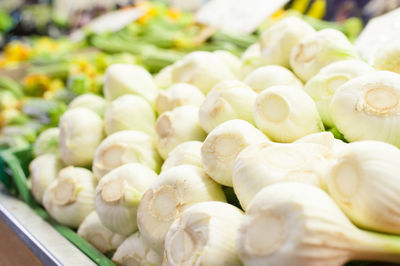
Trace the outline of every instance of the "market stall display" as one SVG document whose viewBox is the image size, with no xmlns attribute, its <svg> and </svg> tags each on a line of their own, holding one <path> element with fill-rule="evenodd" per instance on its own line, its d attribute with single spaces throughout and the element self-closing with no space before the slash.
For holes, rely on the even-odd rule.
<svg viewBox="0 0 400 266">
<path fill-rule="evenodd" d="M 305 17 L 295 12 L 280 11 L 260 27 L 256 34 L 241 35 L 217 31 L 195 23 L 191 14 L 168 8 L 162 3 L 138 5 L 145 11 L 143 16 L 114 32 L 97 33 L 88 29 L 81 41 L 33 39 L 28 43 L 12 42 L 7 45 L 2 56 L 5 69 L 24 63 L 28 69 L 21 82 L 1 76 L 0 127 L 0 179 L 12 193 L 20 197 L 36 212 L 99 265 L 151 264 L 156 265 L 342 265 L 349 262 L 353 265 L 369 265 L 371 261 L 400 263 L 400 205 L 396 199 L 398 193 L 400 145 L 397 129 L 400 75 L 395 72 L 397 61 L 377 52 L 374 63 L 365 62 L 352 42 L 359 25 L 347 28 Z M 395 55 L 397 47 L 393 45 L 389 51 Z"/>
</svg>

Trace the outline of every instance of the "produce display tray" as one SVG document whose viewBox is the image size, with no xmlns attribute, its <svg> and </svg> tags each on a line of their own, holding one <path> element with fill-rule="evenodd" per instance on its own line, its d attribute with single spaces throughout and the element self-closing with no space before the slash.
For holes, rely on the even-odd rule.
<svg viewBox="0 0 400 266">
<path fill-rule="evenodd" d="M 111 260 L 100 252 L 88 242 L 76 234 L 73 230 L 58 223 L 51 218 L 48 214 L 35 200 L 30 192 L 27 179 L 29 162 L 32 160 L 33 156 L 31 147 L 20 149 L 12 149 L 0 151 L 0 179 L 9 193 L 19 197 L 25 203 L 26 207 L 32 211 L 32 216 L 39 216 L 36 218 L 46 221 L 54 229 L 77 248 L 79 255 L 85 254 L 91 261 L 98 265 L 103 266 L 115 265 Z M 4 205 L 3 201 L 0 197 L 0 216 L 9 226 L 25 243 L 46 265 L 63 265 L 50 253 L 46 252 L 47 245 L 43 245 L 35 240 L 30 234 L 7 209 Z M 89 265 L 87 264 L 78 264 L 81 265 Z M 48 243 L 51 245 L 54 243 Z"/>
</svg>

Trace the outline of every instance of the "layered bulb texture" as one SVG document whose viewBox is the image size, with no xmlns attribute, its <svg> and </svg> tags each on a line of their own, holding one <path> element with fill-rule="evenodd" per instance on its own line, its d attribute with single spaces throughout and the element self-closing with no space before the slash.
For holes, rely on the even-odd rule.
<svg viewBox="0 0 400 266">
<path fill-rule="evenodd" d="M 376 231 L 394 234 L 400 234 L 400 202 L 397 198 L 400 192 L 400 178 L 399 174 L 400 168 L 400 150 L 396 147 L 387 143 L 376 141 L 359 141 L 342 146 L 339 150 L 338 154 L 338 158 L 331 168 L 327 177 L 328 190 L 331 196 L 353 222 L 360 227 Z"/>
<path fill-rule="evenodd" d="M 79 236 L 83 238 L 95 247 L 102 253 L 107 253 L 111 251 L 115 251 L 121 244 L 125 240 L 124 236 L 117 234 L 113 232 L 104 226 L 101 221 L 96 212 L 97 211 L 92 211 L 83 221 L 80 225 L 77 232 Z"/>
<path fill-rule="evenodd" d="M 302 88 L 303 86 L 302 82 L 289 70 L 287 68 L 277 65 L 268 65 L 256 69 L 249 74 L 244 80 L 244 84 L 245 83 L 252 88 L 255 92 L 260 93 L 266 89 L 270 88 L 270 87 L 282 85 L 295 87 Z"/>
<path fill-rule="evenodd" d="M 290 67 L 290 55 L 295 46 L 303 39 L 316 32 L 310 25 L 298 18 L 290 17 L 281 20 L 270 27 L 262 33 L 260 40 L 260 47 L 262 62 L 265 65 L 280 65 L 284 67 Z"/>
<path fill-rule="evenodd" d="M 69 166 L 59 171 L 58 176 L 48 187 L 45 192 L 43 198 L 43 204 L 46 210 L 50 215 L 53 218 L 58 222 L 62 224 L 73 228 L 77 228 L 85 218 L 90 213 L 94 210 L 94 198 L 96 186 L 96 180 L 91 172 L 84 168 Z"/>
<path fill-rule="evenodd" d="M 159 115 L 167 111 L 170 111 L 180 106 L 187 105 L 191 105 L 199 107 L 205 99 L 204 95 L 199 89 L 192 85 L 184 83 L 178 83 L 169 87 L 165 90 L 160 90 L 156 98 L 154 103 L 155 109 Z"/>
<path fill-rule="evenodd" d="M 118 248 L 111 259 L 118 264 L 117 265 L 127 266 L 142 265 L 149 265 L 153 266 L 161 265 L 162 261 L 162 256 L 155 252 L 147 243 L 143 238 L 139 231 L 126 238 L 126 239 Z"/>
<path fill-rule="evenodd" d="M 264 142 L 270 140 L 264 134 L 249 123 L 242 120 L 234 119 L 223 123 L 211 131 L 205 140 L 201 148 L 201 155 L 204 168 L 208 175 L 218 183 L 223 185 L 232 187 L 232 172 L 235 159 L 243 149 L 252 144 Z"/>
<path fill-rule="evenodd" d="M 210 201 L 226 201 L 224 193 L 221 187 L 210 178 L 202 168 L 191 165 L 180 165 L 163 171 L 149 189 L 145 193 L 140 203 L 137 216 L 137 220 L 140 231 L 143 237 L 155 251 L 161 254 L 164 249 L 164 241 L 169 228 L 176 218 L 178 218 L 185 209 L 197 202 Z"/>
<path fill-rule="evenodd" d="M 175 64 L 172 70 L 172 79 L 173 83 L 188 83 L 193 85 L 200 89 L 206 95 L 214 85 L 221 81 L 229 79 L 234 79 L 235 75 L 222 59 L 217 55 L 210 52 L 201 51 L 197 51 L 189 54 Z"/>
<path fill-rule="evenodd" d="M 394 145 L 400 147 L 400 131 L 398 130 L 400 121 L 399 110 L 400 112 L 400 75 L 389 71 L 376 71 L 376 72 L 363 75 L 353 79 L 340 86 L 333 97 L 329 107 L 329 111 L 333 122 L 338 130 L 344 135 L 345 139 L 352 142 L 362 140 L 380 140 Z"/>
<path fill-rule="evenodd" d="M 126 130 L 136 130 L 141 131 L 154 137 L 155 135 L 154 127 L 156 116 L 154 111 L 150 103 L 140 96 L 132 95 L 127 94 L 119 97 L 110 103 L 108 105 L 105 111 L 104 118 L 105 131 L 107 135 L 111 135 L 116 132 Z"/>
<path fill-rule="evenodd" d="M 105 99 L 100 96 L 94 94 L 88 93 L 87 94 L 83 94 L 73 99 L 68 106 L 68 109 L 79 108 L 81 107 L 90 109 L 96 113 L 101 117 L 103 117 L 105 108 L 107 104 Z"/>
<path fill-rule="evenodd" d="M 318 74 L 313 77 L 305 84 L 304 89 L 307 93 L 315 102 L 323 123 L 328 127 L 333 127 L 335 126 L 329 111 L 329 105 L 337 89 L 342 85 L 351 79 L 363 75 L 370 73 L 375 70 L 370 65 L 360 60 L 356 60 L 347 60 L 335 62 L 321 69 Z"/>
<path fill-rule="evenodd" d="M 60 132 L 59 137 L 59 142 L 62 161 L 67 165 L 82 166 L 88 166 L 92 163 L 96 149 L 104 137 L 103 128 L 103 121 L 96 113 L 86 108 L 74 108 L 67 111 L 61 116 L 59 123 L 59 128 Z"/>
<path fill-rule="evenodd" d="M 306 82 L 320 71 L 324 67 L 329 64 L 337 61 L 349 59 L 357 59 L 357 54 L 354 47 L 343 33 L 334 29 L 324 29 L 304 37 L 291 51 L 290 61 L 290 65 L 296 75 L 304 82 Z"/>
<path fill-rule="evenodd" d="M 96 151 L 92 167 L 95 177 L 99 180 L 106 174 L 115 168 L 128 163 L 139 163 L 152 169 L 158 173 L 160 169 L 162 160 L 158 154 L 155 140 L 150 136 L 142 132 L 133 130 L 128 130 L 115 133 L 107 137 L 98 147 Z"/>
<path fill-rule="evenodd" d="M 167 157 L 162 166 L 161 171 L 164 171 L 170 168 L 181 165 L 186 164 L 192 165 L 200 167 L 203 167 L 201 156 L 201 150 L 202 142 L 198 141 L 189 141 L 178 145 L 169 153 Z"/>
<path fill-rule="evenodd" d="M 180 217 L 171 225 L 166 236 L 163 263 L 163 265 L 202 265 L 206 266 L 219 265 L 242 265 L 235 248 L 238 231 L 243 215 L 242 211 L 235 207 L 226 203 L 214 201 L 209 201 L 195 204 L 184 211 Z"/>
<path fill-rule="evenodd" d="M 309 134 L 320 132 L 324 130 L 324 127 L 315 104 L 313 100 L 301 89 L 295 87 L 285 86 L 274 86 L 264 91 L 257 96 L 254 108 L 255 116 L 255 121 L 258 128 L 273 140 L 279 142 L 292 142 Z"/>
<path fill-rule="evenodd" d="M 199 122 L 204 130 L 209 133 L 218 125 L 226 121 L 234 119 L 239 119 L 247 121 L 252 124 L 255 124 L 254 119 L 254 108 L 253 108 L 257 95 L 253 90 L 244 83 L 234 80 L 227 80 L 217 84 L 207 95 L 199 110 Z"/>
<path fill-rule="evenodd" d="M 33 151 L 35 156 L 39 156 L 43 154 L 50 153 L 57 155 L 59 155 L 60 154 L 59 141 L 60 130 L 57 128 L 49 128 L 40 133 L 35 142 L 33 147 Z"/>
<path fill-rule="evenodd" d="M 157 137 L 157 145 L 158 151 L 162 158 L 166 159 L 171 151 L 178 145 L 187 141 L 203 141 L 207 135 L 200 125 L 198 118 L 198 107 L 192 106 L 182 106 L 166 112 L 159 116 L 155 125 L 155 129 Z"/>
<path fill-rule="evenodd" d="M 297 265 L 301 266 L 326 265 L 339 266 L 350 260 L 375 260 L 400 262 L 400 250 L 399 237 L 375 233 L 361 230 L 352 224 L 326 192 L 316 187 L 305 184 L 288 182 L 275 184 L 267 187 L 260 191 L 251 202 L 240 227 L 237 247 L 240 258 L 245 265 L 277 265 L 286 266 Z"/>
<path fill-rule="evenodd" d="M 137 95 L 143 97 L 150 102 L 153 102 L 158 92 L 158 89 L 150 73 L 149 73 L 143 68 L 139 66 L 130 64 L 113 64 L 106 69 L 105 75 L 104 86 L 103 90 L 105 98 L 109 101 L 111 101 L 125 94 L 132 94 Z"/>
<path fill-rule="evenodd" d="M 128 236 L 137 230 L 137 209 L 144 193 L 154 182 L 157 178 L 157 174 L 151 169 L 138 163 L 131 163 L 118 167 L 110 172 L 101 179 L 96 189 L 95 204 L 96 210 L 103 225 L 113 232 L 126 236 Z"/>
<path fill-rule="evenodd" d="M 238 156 L 235 161 L 232 178 L 234 190 L 241 204 L 242 208 L 246 210 L 250 202 L 258 192 L 265 187 L 275 183 L 284 182 L 298 182 L 305 183 L 319 187 L 323 187 L 325 184 L 326 169 L 330 166 L 331 160 L 335 159 L 333 148 L 326 145 L 307 142 L 299 142 L 287 144 L 273 144 L 268 142 L 251 145 L 243 150 Z"/>
<path fill-rule="evenodd" d="M 46 153 L 39 156 L 32 160 L 29 166 L 30 177 L 31 179 L 32 193 L 35 199 L 40 203 L 42 203 L 44 193 L 47 188 L 57 177 L 58 173 L 61 169 L 63 165 L 61 161 L 58 156 L 51 153 Z"/>
</svg>

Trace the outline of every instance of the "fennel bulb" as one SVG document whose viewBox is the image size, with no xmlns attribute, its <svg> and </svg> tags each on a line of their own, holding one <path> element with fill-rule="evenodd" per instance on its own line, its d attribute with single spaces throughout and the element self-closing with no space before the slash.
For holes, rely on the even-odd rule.
<svg viewBox="0 0 400 266">
<path fill-rule="evenodd" d="M 252 88 L 255 92 L 260 93 L 264 90 L 270 87 L 280 85 L 290 86 L 300 88 L 304 87 L 303 86 L 302 82 L 289 70 L 281 66 L 277 65 L 267 65 L 269 66 L 264 66 L 256 69 L 246 76 L 244 82 Z"/>
<path fill-rule="evenodd" d="M 209 201 L 195 204 L 183 212 L 174 222 L 170 227 L 166 236 L 165 244 L 163 265 L 201 265 L 205 266 L 222 265 L 230 266 L 235 265 L 242 265 L 235 248 L 235 244 L 240 224 L 243 217 L 243 212 L 234 206 L 227 203 L 213 201 Z"/>
<path fill-rule="evenodd" d="M 96 151 L 92 167 L 95 177 L 99 180 L 106 174 L 113 169 L 125 164 L 136 162 L 147 166 L 157 172 L 159 171 L 162 161 L 157 151 L 155 140 L 150 136 L 142 132 L 133 130 L 128 130 L 115 133 L 107 137 L 98 147 Z"/>
<path fill-rule="evenodd" d="M 260 38 L 260 45 L 261 57 L 263 65 L 280 65 L 288 68 L 290 65 L 290 55 L 295 46 L 304 38 L 316 32 L 309 24 L 298 18 L 294 17 L 288 17 L 277 22 L 264 31 Z"/>
<path fill-rule="evenodd" d="M 175 64 L 172 70 L 172 79 L 173 83 L 188 83 L 193 85 L 200 89 L 206 95 L 210 89 L 216 84 L 221 81 L 228 79 L 234 79 L 235 77 L 231 70 L 223 61 L 220 57 L 215 54 L 209 52 L 201 51 L 197 51 L 189 54 Z"/>
<path fill-rule="evenodd" d="M 89 109 L 85 108 L 74 108 L 66 111 L 61 117 L 59 123 L 60 134 L 59 135 L 59 142 L 62 160 L 66 165 L 83 166 L 88 166 L 92 163 L 96 149 L 104 137 L 103 128 L 103 121 L 98 115 Z"/>
<path fill-rule="evenodd" d="M 116 250 L 121 244 L 125 239 L 125 237 L 121 235 L 115 233 L 106 228 L 101 222 L 96 212 L 97 211 L 92 211 L 83 221 L 80 225 L 77 232 L 79 236 L 83 238 L 99 250 L 100 252 L 105 253 Z"/>
<path fill-rule="evenodd" d="M 252 124 L 255 124 L 254 119 L 254 108 L 253 108 L 257 95 L 252 89 L 245 84 L 241 82 L 233 80 L 227 80 L 219 83 L 208 93 L 204 101 L 199 108 L 199 122 L 204 130 L 209 133 L 218 125 L 226 121 L 234 119 L 239 119 L 247 121 Z"/>
<path fill-rule="evenodd" d="M 207 175 L 203 169 L 192 165 L 181 165 L 166 170 L 162 172 L 150 188 L 145 193 L 139 205 L 137 216 L 138 226 L 142 236 L 155 251 L 161 254 L 164 248 L 164 240 L 170 226 L 181 214 L 184 210 L 196 202 L 211 201 L 226 201 L 224 193 L 220 185 L 216 183 Z"/>
<path fill-rule="evenodd" d="M 157 174 L 151 169 L 146 166 L 136 163 L 129 163 L 114 169 L 101 179 L 96 189 L 95 204 L 96 210 L 103 225 L 113 232 L 126 236 L 127 236 L 133 233 L 137 230 L 137 209 L 143 194 L 157 179 Z"/>
<path fill-rule="evenodd" d="M 198 115 L 198 107 L 187 105 L 189 106 L 183 106 L 176 108 L 171 111 L 165 112 L 160 116 L 158 118 L 155 125 L 155 129 L 157 137 L 157 148 L 159 153 L 163 159 L 167 158 L 170 151 L 174 149 L 178 145 L 184 142 L 192 140 L 202 141 L 206 138 L 206 134 L 199 124 Z"/>
<path fill-rule="evenodd" d="M 235 161 L 232 176 L 233 187 L 243 209 L 246 210 L 250 202 L 258 192 L 265 187 L 275 183 L 288 181 L 305 183 L 320 187 L 322 187 L 325 183 L 326 170 L 329 166 L 331 161 L 334 157 L 332 152 L 332 148 L 325 145 L 302 142 L 283 144 L 266 142 L 251 145 L 244 149 L 237 157 Z"/>
<path fill-rule="evenodd" d="M 216 55 L 225 63 L 226 67 L 227 65 L 234 75 L 238 75 L 241 67 L 242 65 L 241 60 L 236 56 L 230 52 L 223 50 L 217 50 L 212 53 Z"/>
<path fill-rule="evenodd" d="M 160 90 L 155 100 L 154 105 L 155 109 L 159 115 L 167 111 L 171 111 L 177 107 L 187 105 L 191 105 L 199 107 L 201 105 L 205 98 L 204 94 L 200 90 L 194 86 L 189 84 L 183 83 L 178 83 L 169 87 L 165 90 Z"/>
<path fill-rule="evenodd" d="M 101 117 L 103 117 L 104 111 L 106 107 L 106 100 L 103 98 L 97 95 L 89 93 L 85 94 L 83 94 L 79 96 L 72 100 L 68 106 L 69 109 L 81 107 L 90 109 L 96 113 Z"/>
<path fill-rule="evenodd" d="M 155 137 L 154 127 L 156 116 L 152 106 L 143 98 L 139 96 L 127 94 L 119 97 L 108 104 L 104 114 L 104 121 L 105 131 L 108 136 L 116 132 L 124 130 L 136 130 L 141 131 Z"/>
<path fill-rule="evenodd" d="M 329 111 L 333 121 L 339 131 L 344 135 L 345 139 L 351 142 L 370 139 L 384 141 L 400 147 L 400 133 L 399 129 L 400 121 L 400 75 L 389 71 L 377 71 L 352 79 L 338 88 L 333 98 L 329 107 Z"/>
<path fill-rule="evenodd" d="M 43 204 L 46 210 L 50 215 L 53 218 L 58 222 L 62 224 L 76 229 L 90 212 L 91 213 L 94 209 L 94 198 L 96 186 L 96 180 L 91 172 L 84 168 L 69 166 L 68 167 L 61 169 L 58 174 L 58 178 L 51 183 L 46 190 L 43 197 Z"/>
<path fill-rule="evenodd" d="M 154 81 L 157 86 L 162 89 L 164 89 L 172 85 L 173 84 L 172 80 L 172 76 L 173 64 L 171 65 L 169 65 L 160 70 L 154 77 Z"/>
<path fill-rule="evenodd" d="M 39 203 L 42 203 L 44 193 L 47 188 L 56 178 L 59 171 L 62 167 L 62 163 L 57 155 L 50 153 L 47 153 L 40 155 L 31 161 L 29 165 L 29 169 L 31 181 L 31 190 L 34 197 Z"/>
<path fill-rule="evenodd" d="M 397 198 L 400 192 L 400 150 L 395 146 L 379 141 L 359 141 L 342 146 L 339 150 L 337 160 L 330 169 L 327 178 L 328 190 L 331 196 L 351 220 L 360 227 L 373 230 L 387 233 L 400 234 L 400 202 Z"/>
<path fill-rule="evenodd" d="M 150 73 L 142 67 L 137 65 L 125 64 L 113 64 L 108 67 L 105 73 L 104 81 L 104 85 L 103 92 L 106 99 L 110 101 L 115 99 L 122 95 L 127 94 L 134 94 L 143 97 L 150 102 L 153 102 L 158 92 L 158 89 Z"/>
<path fill-rule="evenodd" d="M 57 155 L 61 154 L 60 153 L 59 142 L 59 138 L 60 130 L 57 128 L 49 128 L 40 133 L 35 142 L 33 148 L 34 155 L 37 157 L 43 154 L 50 153 Z"/>
<path fill-rule="evenodd" d="M 243 149 L 251 144 L 259 143 L 268 141 L 268 138 L 263 133 L 247 122 L 242 120 L 234 119 L 235 120 L 230 120 L 221 124 L 211 131 L 204 142 L 201 149 L 202 160 L 204 168 L 208 175 L 218 183 L 223 185 L 232 187 L 232 172 L 235 159 Z"/>
<path fill-rule="evenodd" d="M 360 60 L 353 60 L 338 61 L 328 65 L 320 70 L 318 74 L 313 77 L 305 84 L 304 89 L 307 93 L 315 102 L 323 123 L 328 127 L 335 127 L 329 112 L 329 105 L 337 89 L 343 84 L 351 79 L 375 71 L 372 67 L 366 63 Z"/>
<path fill-rule="evenodd" d="M 255 104 L 255 121 L 258 128 L 273 140 L 279 142 L 292 142 L 300 138 L 309 134 L 319 132 L 325 130 L 315 104 L 311 98 L 302 90 L 295 87 L 283 86 L 274 86 L 264 91 L 257 96 Z"/>
<path fill-rule="evenodd" d="M 261 59 L 260 47 L 260 43 L 258 42 L 249 46 L 244 52 L 241 57 L 241 59 L 242 65 L 238 75 L 239 79 L 243 79 L 250 73 L 254 70 L 262 66 Z"/>
<path fill-rule="evenodd" d="M 161 265 L 162 261 L 162 256 L 157 253 L 145 242 L 139 231 L 130 236 L 118 247 L 117 251 L 116 251 L 111 259 L 119 265 L 125 266 L 146 265 L 150 266 L 150 265 L 154 266 Z"/>
<path fill-rule="evenodd" d="M 355 49 L 351 43 L 343 33 L 334 29 L 324 29 L 307 36 L 300 41 L 292 50 L 290 58 L 290 65 L 296 75 L 304 82 L 306 82 L 318 73 L 321 69 L 329 64 L 337 61 L 358 58 Z"/>
<path fill-rule="evenodd" d="M 175 147 L 168 155 L 162 166 L 161 171 L 162 172 L 170 168 L 180 165 L 184 164 L 188 164 L 200 167 L 203 167 L 201 156 L 201 150 L 202 142 L 198 141 L 190 141 L 179 144 Z"/>
<path fill-rule="evenodd" d="M 373 58 L 373 65 L 375 69 L 380 70 L 385 70 L 395 72 L 399 74 L 400 74 L 400 56 L 399 58 L 400 52 L 400 41 L 395 41 L 393 42 L 391 41 L 386 44 L 385 44 L 378 49 Z"/>
<path fill-rule="evenodd" d="M 267 187 L 260 191 L 251 202 L 240 227 L 237 244 L 238 254 L 245 265 L 251 266 L 255 265 L 306 266 L 318 266 L 322 265 L 339 266 L 350 260 L 364 260 L 400 262 L 400 246 L 399 237 L 380 234 L 361 230 L 354 226 L 329 196 L 322 190 L 314 186 L 298 183 L 288 183 L 275 184 Z"/>
</svg>

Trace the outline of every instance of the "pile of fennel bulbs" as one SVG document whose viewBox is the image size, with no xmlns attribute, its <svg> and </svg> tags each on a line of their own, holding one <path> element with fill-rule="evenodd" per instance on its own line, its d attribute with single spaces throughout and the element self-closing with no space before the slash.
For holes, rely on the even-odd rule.
<svg viewBox="0 0 400 266">
<path fill-rule="evenodd" d="M 59 127 L 43 132 L 35 144 L 35 158 L 29 166 L 33 195 L 56 221 L 70 227 L 119 265 L 341 265 L 352 260 L 400 262 L 400 74 L 391 71 L 400 70 L 400 54 L 391 45 L 388 57 L 382 49 L 377 55 L 376 64 L 370 65 L 361 60 L 351 42 L 341 33 L 333 29 L 316 31 L 300 19 L 286 18 L 269 27 L 255 44 L 240 58 L 228 53 L 194 52 L 164 69 L 154 78 L 140 66 L 124 64 L 111 65 L 105 73 L 104 98 L 85 94 L 74 100 L 60 120 Z"/>
</svg>

